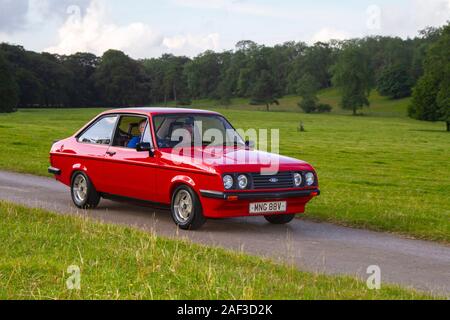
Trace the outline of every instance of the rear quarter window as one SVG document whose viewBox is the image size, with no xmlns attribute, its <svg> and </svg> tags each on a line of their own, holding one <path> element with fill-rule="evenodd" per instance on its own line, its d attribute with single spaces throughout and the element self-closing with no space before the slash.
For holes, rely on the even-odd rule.
<svg viewBox="0 0 450 320">
<path fill-rule="evenodd" d="M 82 143 L 98 144 L 103 145 L 110 145 L 117 118 L 117 116 L 108 116 L 100 119 L 90 127 L 78 137 L 78 141 Z"/>
</svg>

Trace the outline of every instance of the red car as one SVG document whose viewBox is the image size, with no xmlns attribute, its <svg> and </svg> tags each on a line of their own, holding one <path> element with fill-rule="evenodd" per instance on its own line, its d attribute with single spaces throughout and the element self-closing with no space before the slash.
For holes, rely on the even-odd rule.
<svg viewBox="0 0 450 320">
<path fill-rule="evenodd" d="M 102 197 L 114 200 L 138 200 L 146 203 L 170 206 L 174 222 L 182 229 L 196 229 L 202 226 L 208 218 L 221 218 L 247 216 L 264 216 L 271 224 L 287 224 L 299 213 L 304 213 L 306 204 L 314 197 L 320 194 L 316 172 L 312 166 L 302 161 L 255 150 L 251 142 L 243 141 L 231 124 L 220 114 L 208 111 L 173 108 L 133 108 L 113 110 L 102 113 L 71 137 L 57 142 L 51 147 L 49 173 L 54 174 L 57 180 L 70 187 L 72 199 L 76 206 L 83 209 L 95 208 Z M 270 166 L 277 167 L 275 172 L 263 172 Z M 225 140 L 219 140 L 220 134 Z"/>
</svg>

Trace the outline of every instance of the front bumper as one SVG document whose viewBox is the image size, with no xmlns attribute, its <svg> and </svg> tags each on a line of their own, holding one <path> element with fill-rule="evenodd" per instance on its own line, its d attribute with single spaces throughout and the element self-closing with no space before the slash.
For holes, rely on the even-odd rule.
<svg viewBox="0 0 450 320">
<path fill-rule="evenodd" d="M 230 200 L 236 201 L 239 200 L 269 200 L 276 199 L 299 198 L 303 198 L 314 197 L 320 195 L 320 189 L 313 189 L 311 190 L 306 190 L 286 191 L 256 192 L 228 193 L 205 190 L 200 191 L 202 197 L 211 199 Z"/>
<path fill-rule="evenodd" d="M 303 190 L 273 191 L 267 192 L 258 191 L 256 192 L 222 192 L 203 190 L 200 191 L 201 197 L 201 201 L 203 208 L 203 214 L 208 218 L 226 218 L 252 216 L 265 215 L 269 213 L 254 214 L 250 213 L 250 207 L 254 202 L 285 201 L 287 205 L 286 212 L 276 214 L 301 214 L 305 212 L 305 207 L 309 201 L 320 194 L 320 190 L 316 187 L 315 189 Z"/>
<path fill-rule="evenodd" d="M 250 208 L 251 204 L 256 202 L 275 201 L 286 201 L 287 205 L 286 212 L 278 214 L 300 214 L 305 212 L 305 207 L 308 202 L 321 193 L 317 187 L 316 189 L 302 190 L 277 191 L 263 192 L 221 192 L 205 190 L 200 191 L 201 197 L 201 201 L 204 211 L 204 215 L 209 218 L 226 218 L 250 216 L 261 215 L 268 215 L 266 214 L 250 214 Z"/>
</svg>

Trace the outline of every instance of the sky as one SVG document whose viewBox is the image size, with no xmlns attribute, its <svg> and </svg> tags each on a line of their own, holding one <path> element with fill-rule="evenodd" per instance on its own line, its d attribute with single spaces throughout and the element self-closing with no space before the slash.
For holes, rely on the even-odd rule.
<svg viewBox="0 0 450 320">
<path fill-rule="evenodd" d="M 0 42 L 22 45 L 29 50 L 62 54 L 70 54 L 78 52 L 91 52 L 101 56 L 108 49 L 122 50 L 133 58 L 144 58 L 157 57 L 164 53 L 170 53 L 192 57 L 206 50 L 222 51 L 234 49 L 236 43 L 241 40 L 252 40 L 260 44 L 269 45 L 281 44 L 287 41 L 302 41 L 309 44 L 332 39 L 346 39 L 371 35 L 381 35 L 398 36 L 404 38 L 416 36 L 418 31 L 428 26 L 440 26 L 450 20 L 450 0 L 399 0 L 395 1 L 379 0 L 343 0 L 339 1 L 323 0 L 310 1 L 296 0 L 161 0 L 157 1 L 137 0 L 0 0 Z"/>
</svg>

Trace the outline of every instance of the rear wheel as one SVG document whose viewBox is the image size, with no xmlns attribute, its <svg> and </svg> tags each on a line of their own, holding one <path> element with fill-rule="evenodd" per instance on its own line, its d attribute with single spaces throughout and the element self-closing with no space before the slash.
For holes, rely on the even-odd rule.
<svg viewBox="0 0 450 320">
<path fill-rule="evenodd" d="M 199 199 L 195 192 L 190 188 L 186 186 L 179 186 L 175 191 L 172 196 L 171 207 L 172 217 L 174 221 L 181 229 L 186 230 L 195 230 L 200 228 L 207 221 L 203 214 L 203 210 Z"/>
<path fill-rule="evenodd" d="M 76 172 L 72 178 L 71 189 L 71 193 L 72 199 L 74 203 L 78 208 L 83 209 L 92 209 L 97 207 L 100 201 L 100 196 L 96 190 L 94 186 L 90 180 L 87 175 L 82 172 Z"/>
<path fill-rule="evenodd" d="M 265 216 L 265 219 L 269 222 L 273 224 L 278 224 L 278 225 L 290 223 L 295 217 L 297 215 L 293 214 L 291 215 L 277 215 Z"/>
</svg>

